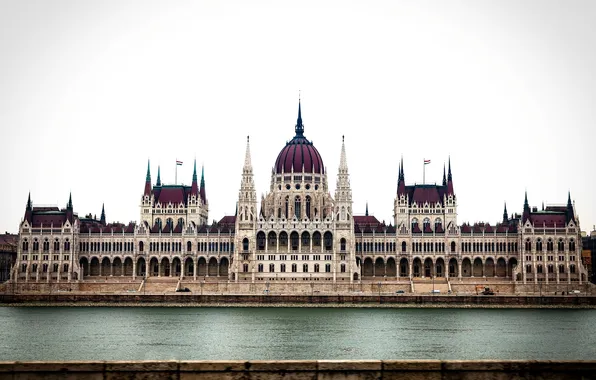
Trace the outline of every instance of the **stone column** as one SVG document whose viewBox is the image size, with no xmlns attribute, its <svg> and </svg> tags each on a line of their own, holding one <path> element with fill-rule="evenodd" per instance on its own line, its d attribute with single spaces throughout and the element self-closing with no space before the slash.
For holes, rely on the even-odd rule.
<svg viewBox="0 0 596 380">
<path fill-rule="evenodd" d="M 462 277 L 462 262 L 460 259 L 457 263 L 458 267 L 458 280 L 461 281 Z"/>
<path fill-rule="evenodd" d="M 136 262 L 137 261 L 133 260 L 133 271 L 132 276 L 134 281 L 136 278 Z"/>
<path fill-rule="evenodd" d="M 198 262 L 198 255 L 196 259 L 197 260 L 193 259 L 193 280 L 195 281 L 197 280 Z"/>
</svg>

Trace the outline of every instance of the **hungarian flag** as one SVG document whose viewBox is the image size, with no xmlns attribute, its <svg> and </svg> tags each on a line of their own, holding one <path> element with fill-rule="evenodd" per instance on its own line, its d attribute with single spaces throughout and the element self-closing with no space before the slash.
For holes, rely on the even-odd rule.
<svg viewBox="0 0 596 380">
<path fill-rule="evenodd" d="M 181 164 L 182 166 L 183 162 L 178 160 L 176 160 L 176 165 L 180 166 Z"/>
<path fill-rule="evenodd" d="M 430 164 L 431 162 L 431 160 L 426 160 L 425 158 L 424 162 L 425 166 L 426 164 Z"/>
</svg>

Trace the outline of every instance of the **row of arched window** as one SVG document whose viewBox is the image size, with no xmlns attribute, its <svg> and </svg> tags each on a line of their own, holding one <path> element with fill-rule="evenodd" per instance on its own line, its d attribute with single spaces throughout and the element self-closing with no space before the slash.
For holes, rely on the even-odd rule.
<svg viewBox="0 0 596 380">
<path fill-rule="evenodd" d="M 357 242 L 355 246 L 356 252 L 396 252 L 396 242 Z"/>
<path fill-rule="evenodd" d="M 79 248 L 81 252 L 134 252 L 134 242 L 79 242 Z M 198 242 L 196 247 L 198 252 L 231 252 L 234 248 L 234 244 L 231 242 Z M 181 242 L 149 242 L 149 248 L 150 252 L 154 252 L 158 251 L 165 252 L 181 252 L 183 246 Z M 193 248 L 193 243 L 189 241 L 186 244 L 186 252 L 192 252 Z M 140 241 L 138 244 L 138 252 L 144 252 L 144 242 Z M 68 243 L 68 248 L 70 248 L 70 243 Z"/>
<path fill-rule="evenodd" d="M 287 270 L 286 263 L 278 264 L 278 271 L 281 273 L 285 273 Z M 321 272 L 321 265 L 316 263 L 312 265 L 313 273 L 317 273 Z M 308 273 L 311 266 L 307 263 L 302 264 L 302 273 Z M 268 267 L 268 273 L 276 273 L 276 264 L 272 263 Z M 291 272 L 298 272 L 298 264 L 294 263 L 289 264 Z M 265 268 L 264 264 L 257 264 L 257 272 L 265 272 Z M 331 264 L 325 264 L 324 269 L 326 273 L 331 273 Z M 243 272 L 249 272 L 249 264 L 243 264 Z M 340 269 L 343 274 L 347 270 L 345 264 L 341 264 Z"/>
<path fill-rule="evenodd" d="M 257 233 L 257 250 L 261 251 L 267 248 L 272 250 L 278 247 L 284 249 L 289 247 L 292 250 L 297 250 L 301 247 L 310 247 L 311 243 L 311 236 L 309 232 L 305 231 L 300 235 L 295 231 L 291 232 L 288 239 L 288 235 L 286 231 L 279 232 L 279 236 L 271 230 L 266 237 L 264 230 Z M 312 244 L 313 248 L 317 248 L 321 247 L 321 241 L 323 244 L 324 250 L 331 251 L 333 246 L 333 236 L 330 231 L 326 231 L 322 236 L 322 242 L 321 239 L 321 232 L 315 231 L 312 235 Z M 249 242 L 246 237 L 243 241 L 243 251 L 249 251 Z M 345 250 L 345 238 L 344 241 L 344 246 L 343 250 Z"/>
<path fill-rule="evenodd" d="M 462 252 L 518 252 L 518 242 L 497 242 L 499 243 L 491 242 L 462 242 L 461 245 Z"/>
<path fill-rule="evenodd" d="M 42 243 L 42 248 L 43 252 L 50 252 L 50 241 L 46 237 Z M 63 252 L 70 252 L 71 244 L 68 238 L 62 244 Z M 25 253 L 29 252 L 29 243 L 28 239 L 24 239 L 22 243 L 22 252 Z M 38 252 L 40 245 L 38 239 L 34 238 L 32 245 L 33 252 Z M 53 245 L 53 252 L 60 252 L 60 241 L 56 238 Z"/>
<path fill-rule="evenodd" d="M 553 240 L 549 238 L 546 244 L 546 248 L 547 252 L 554 252 L 554 244 Z M 543 242 L 540 238 L 536 240 L 535 246 L 537 252 L 543 252 Z M 557 243 L 557 251 L 562 253 L 565 249 L 565 243 L 561 238 Z M 570 239 L 568 243 L 568 248 L 570 252 L 575 252 L 576 246 L 574 239 Z M 532 243 L 530 239 L 527 239 L 525 243 L 525 251 L 532 251 Z"/>
<path fill-rule="evenodd" d="M 542 265 L 538 265 L 536 268 L 536 273 L 540 274 L 544 273 L 544 269 Z M 561 264 L 561 265 L 558 266 L 558 272 L 561 274 L 566 273 L 565 270 L 565 266 Z M 548 265 L 547 268 L 547 273 L 551 274 L 554 273 L 554 266 L 552 265 Z M 569 272 L 572 274 L 576 273 L 576 268 L 573 264 L 569 266 Z M 526 264 L 526 273 L 532 273 L 532 265 L 528 264 L 527 266 Z"/>
</svg>

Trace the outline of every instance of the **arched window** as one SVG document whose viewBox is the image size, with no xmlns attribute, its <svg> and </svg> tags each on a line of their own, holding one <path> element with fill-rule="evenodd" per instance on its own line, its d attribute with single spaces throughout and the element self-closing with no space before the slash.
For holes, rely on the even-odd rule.
<svg viewBox="0 0 596 380">
<path fill-rule="evenodd" d="M 306 273 L 308 272 L 308 265 L 309 264 L 305 263 L 303 265 L 303 272 Z"/>
<path fill-rule="evenodd" d="M 172 229 L 173 229 L 173 219 L 171 218 L 167 218 L 167 221 L 166 222 L 169 228 Z"/>
<path fill-rule="evenodd" d="M 306 198 L 306 217 L 310 219 L 311 217 L 311 197 L 307 195 Z"/>
<path fill-rule="evenodd" d="M 273 263 L 272 262 L 269 266 L 269 272 L 274 273 L 275 271 L 275 264 Z"/>
<path fill-rule="evenodd" d="M 440 218 L 436 218 L 434 224 L 434 230 L 436 231 L 442 224 L 442 222 Z"/>
<path fill-rule="evenodd" d="M 274 231 L 270 231 L 268 235 L 268 245 L 270 249 L 274 249 L 274 251 L 277 247 L 277 236 Z"/>
<path fill-rule="evenodd" d="M 402 241 L 401 247 L 401 251 L 404 252 L 406 252 L 407 248 L 407 245 L 405 241 Z"/>
<path fill-rule="evenodd" d="M 345 273 L 346 269 L 346 265 L 345 264 L 341 264 L 340 267 L 340 269 L 341 273 Z"/>
<path fill-rule="evenodd" d="M 187 252 L 191 252 L 192 248 L 192 244 L 189 240 L 187 243 Z"/>
<path fill-rule="evenodd" d="M 572 274 L 576 273 L 576 269 L 575 265 L 570 265 L 570 273 Z"/>
<path fill-rule="evenodd" d="M 285 201 L 285 218 L 288 219 L 289 217 L 289 196 L 286 196 Z"/>
<path fill-rule="evenodd" d="M 543 274 L 543 269 L 542 265 L 538 265 L 537 268 L 537 273 L 541 274 L 542 272 Z"/>
<path fill-rule="evenodd" d="M 302 245 L 303 249 L 311 247 L 310 246 L 310 235 L 308 232 L 304 231 L 301 236 L 302 240 Z"/>
<path fill-rule="evenodd" d="M 552 239 L 549 238 L 547 242 L 547 251 L 551 252 L 554 251 L 554 245 Z"/>
<path fill-rule="evenodd" d="M 257 234 L 257 250 L 264 250 L 265 248 L 265 234 L 263 231 L 259 231 Z"/>
<path fill-rule="evenodd" d="M 320 267 L 318 263 L 316 264 L 314 264 L 314 272 L 318 273 L 319 271 L 319 269 Z"/>
<path fill-rule="evenodd" d="M 183 227 L 184 227 L 184 220 L 183 218 L 179 218 L 178 221 L 178 226 Z"/>
<path fill-rule="evenodd" d="M 559 265 L 559 272 L 560 274 L 564 274 L 565 272 L 565 270 L 564 265 Z"/>
<path fill-rule="evenodd" d="M 329 273 L 330 271 L 331 273 L 331 266 L 330 264 L 326 264 L 325 267 L 325 272 Z"/>
<path fill-rule="evenodd" d="M 346 239 L 344 238 L 343 237 L 340 241 L 340 249 L 341 251 L 345 251 L 346 249 Z"/>
<path fill-rule="evenodd" d="M 58 252 L 60 250 L 59 246 L 60 248 L 60 244 L 58 240 L 59 239 L 55 239 L 54 246 L 54 252 Z"/>
<path fill-rule="evenodd" d="M 320 232 L 316 231 L 313 233 L 312 242 L 314 247 L 320 247 L 321 245 L 321 236 Z"/>
<path fill-rule="evenodd" d="M 554 269 L 553 265 L 548 265 L 548 273 L 550 274 L 554 273 Z"/>
<path fill-rule="evenodd" d="M 243 264 L 243 272 L 246 273 L 249 271 L 249 267 L 248 264 L 244 263 L 246 264 Z"/>
<path fill-rule="evenodd" d="M 39 251 L 39 243 L 36 237 L 33 242 L 33 251 L 35 252 Z"/>
<path fill-rule="evenodd" d="M 48 239 L 46 238 L 43 243 L 43 251 L 45 252 L 49 252 L 49 244 L 50 246 Z"/>
<path fill-rule="evenodd" d="M 575 242 L 572 238 L 569 243 L 569 251 L 571 252 L 575 252 Z"/>
<path fill-rule="evenodd" d="M 69 252 L 70 250 L 70 244 L 71 244 L 68 238 L 67 238 L 65 242 L 64 243 L 64 250 L 65 252 Z"/>
<path fill-rule="evenodd" d="M 288 236 L 286 232 L 285 231 L 281 231 L 279 235 L 279 246 L 282 247 L 287 247 L 288 243 Z"/>
<path fill-rule="evenodd" d="M 538 252 L 542 252 L 542 240 L 540 239 L 538 239 L 536 243 L 536 251 Z"/>
<path fill-rule="evenodd" d="M 297 232 L 296 231 L 292 231 L 290 235 L 291 249 L 294 250 L 298 250 L 299 244 L 299 236 Z"/>
<path fill-rule="evenodd" d="M 156 218 L 155 223 L 158 226 L 158 230 L 161 230 L 162 228 L 162 222 L 161 218 Z"/>
<path fill-rule="evenodd" d="M 430 225 L 430 220 L 429 218 L 425 218 L 423 222 L 423 227 L 426 231 L 427 227 L 428 229 Z"/>
<path fill-rule="evenodd" d="M 531 251 L 532 249 L 532 245 L 530 239 L 527 239 L 525 243 L 525 250 L 527 251 Z"/>
<path fill-rule="evenodd" d="M 294 211 L 295 213 L 296 218 L 299 219 L 301 218 L 301 200 L 300 196 L 296 196 L 295 199 Z"/>
<path fill-rule="evenodd" d="M 532 273 L 532 269 L 531 265 L 526 265 L 526 273 Z"/>
<path fill-rule="evenodd" d="M 249 250 L 249 240 L 246 238 L 244 238 L 242 242 L 243 246 L 243 251 L 245 251 L 245 252 Z"/>
<path fill-rule="evenodd" d="M 413 232 L 416 228 L 418 224 L 418 222 L 417 218 L 413 218 L 411 221 L 411 226 Z"/>
<path fill-rule="evenodd" d="M 324 233 L 324 244 L 325 250 L 329 251 L 332 250 L 332 236 L 331 232 L 328 231 Z"/>
<path fill-rule="evenodd" d="M 28 250 L 28 243 L 27 239 L 24 239 L 23 243 L 22 244 L 22 251 L 24 252 L 28 252 L 29 248 Z"/>
<path fill-rule="evenodd" d="M 142 252 L 144 251 L 144 243 L 145 242 L 141 241 L 139 243 L 139 251 Z"/>
<path fill-rule="evenodd" d="M 451 251 L 453 254 L 456 250 L 456 244 L 453 240 L 451 243 Z"/>
<path fill-rule="evenodd" d="M 558 252 L 563 252 L 564 250 L 564 243 L 562 239 L 559 239 L 558 244 Z"/>
</svg>

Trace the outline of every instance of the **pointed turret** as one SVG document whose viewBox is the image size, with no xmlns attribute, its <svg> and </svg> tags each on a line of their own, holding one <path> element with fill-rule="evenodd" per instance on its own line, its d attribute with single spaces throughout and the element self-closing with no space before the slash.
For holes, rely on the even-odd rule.
<svg viewBox="0 0 596 380">
<path fill-rule="evenodd" d="M 369 216 L 368 206 L 368 202 L 366 202 L 365 216 Z"/>
<path fill-rule="evenodd" d="M 201 177 L 200 184 L 200 188 L 199 192 L 201 200 L 202 200 L 203 204 L 207 204 L 205 188 L 204 171 L 204 165 L 202 165 Z"/>
<path fill-rule="evenodd" d="M 447 186 L 447 182 L 445 169 L 445 165 L 444 166 L 443 178 L 442 183 L 443 186 Z"/>
<path fill-rule="evenodd" d="M 447 194 L 450 195 L 454 195 L 453 185 L 452 178 L 451 166 L 450 162 L 450 158 L 449 156 L 448 165 L 447 186 Z"/>
<path fill-rule="evenodd" d="M 31 223 L 32 219 L 32 204 L 30 195 L 30 191 L 29 193 L 26 208 L 25 216 L 24 219 Z"/>
<path fill-rule="evenodd" d="M 146 180 L 144 190 L 144 196 L 149 196 L 151 192 L 151 184 L 150 165 L 150 161 L 148 160 L 147 172 L 146 176 Z"/>
<path fill-rule="evenodd" d="M 240 222 L 241 226 L 240 228 L 252 229 L 257 218 L 257 204 L 256 193 L 253 176 L 253 171 L 251 162 L 250 147 L 250 140 L 248 135 L 247 137 L 246 150 L 244 164 L 243 164 L 241 184 L 239 192 L 238 205 L 237 203 L 238 213 L 237 222 Z"/>
<path fill-rule="evenodd" d="M 503 221 L 501 221 L 505 224 L 507 224 L 509 219 L 508 218 L 508 214 L 507 210 L 506 203 L 504 204 Z"/>
<path fill-rule="evenodd" d="M 103 202 L 102 205 L 102 210 L 100 218 L 100 223 L 103 225 L 107 224 L 106 223 L 105 210 Z"/>
<path fill-rule="evenodd" d="M 301 110 L 301 103 L 299 98 L 299 105 L 298 114 L 297 123 L 295 127 L 296 136 L 303 136 L 304 128 L 303 123 L 302 125 Z"/>
<path fill-rule="evenodd" d="M 528 201 L 527 194 L 527 189 L 525 192 L 525 196 L 523 210 L 522 218 L 522 222 L 524 222 L 530 218 L 530 214 L 531 212 Z"/>
<path fill-rule="evenodd" d="M 160 172 L 160 167 L 158 164 L 158 172 L 157 177 L 156 186 L 161 186 L 162 184 L 161 185 Z"/>
<path fill-rule="evenodd" d="M 73 209 L 72 200 L 72 195 L 73 194 L 69 193 L 69 199 L 67 205 L 67 210 L 71 210 Z"/>
<path fill-rule="evenodd" d="M 571 221 L 577 222 L 575 220 L 574 210 L 570 195 L 570 190 L 568 193 L 568 199 L 566 213 L 566 220 L 568 224 Z"/>
<path fill-rule="evenodd" d="M 335 195 L 335 204 L 340 211 L 338 219 L 343 222 L 350 220 L 350 216 L 352 213 L 352 195 L 349 177 L 345 144 L 345 137 L 342 135 L 342 142 L 340 158 L 340 164 L 338 170 Z"/>
<path fill-rule="evenodd" d="M 405 179 L 403 161 L 403 157 L 402 155 L 400 162 L 400 166 L 398 178 L 398 187 L 397 194 L 400 195 L 405 194 L 406 191 L 405 186 Z"/>
<path fill-rule="evenodd" d="M 190 195 L 192 196 L 193 195 L 197 197 L 199 196 L 198 185 L 197 179 L 196 164 L 196 158 L 194 161 L 193 172 L 192 183 L 191 187 L 191 191 Z"/>
</svg>

